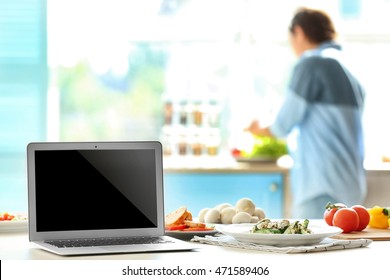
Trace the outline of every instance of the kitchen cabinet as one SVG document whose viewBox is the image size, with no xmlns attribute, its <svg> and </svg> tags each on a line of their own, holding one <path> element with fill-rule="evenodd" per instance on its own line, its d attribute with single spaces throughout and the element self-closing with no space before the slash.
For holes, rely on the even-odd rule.
<svg viewBox="0 0 390 280">
<path fill-rule="evenodd" d="M 170 171 L 165 171 L 164 178 L 165 208 L 166 214 L 182 206 L 186 206 L 195 218 L 201 209 L 206 208 L 211 208 L 219 204 L 227 202 L 234 205 L 238 199 L 245 197 L 252 199 L 256 206 L 264 209 L 268 218 L 281 218 L 285 216 L 285 202 L 286 172 L 262 172 L 242 169 L 238 170 L 233 168 L 232 169 L 212 170 L 181 170 L 180 172 Z"/>
</svg>

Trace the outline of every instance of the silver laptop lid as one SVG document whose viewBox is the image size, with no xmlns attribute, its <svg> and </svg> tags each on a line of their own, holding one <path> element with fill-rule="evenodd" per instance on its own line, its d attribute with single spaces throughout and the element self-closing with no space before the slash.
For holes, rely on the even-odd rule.
<svg viewBox="0 0 390 280">
<path fill-rule="evenodd" d="M 52 239 L 85 238 L 134 236 L 155 236 L 164 234 L 164 224 L 162 148 L 160 142 L 153 141 L 149 142 L 94 142 L 30 143 L 27 148 L 29 220 L 29 233 L 30 241 L 38 241 Z"/>
</svg>

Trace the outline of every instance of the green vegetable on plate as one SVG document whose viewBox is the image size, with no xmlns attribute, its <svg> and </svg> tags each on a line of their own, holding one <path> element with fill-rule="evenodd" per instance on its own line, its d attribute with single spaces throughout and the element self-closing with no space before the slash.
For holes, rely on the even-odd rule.
<svg viewBox="0 0 390 280">
<path fill-rule="evenodd" d="M 284 140 L 273 137 L 267 137 L 263 136 L 254 138 L 254 143 L 253 147 L 251 151 L 245 151 L 243 156 L 249 158 L 263 158 L 276 159 L 288 153 L 288 150 L 286 142 Z"/>
<path fill-rule="evenodd" d="M 291 222 L 285 219 L 284 220 L 272 221 L 269 219 L 263 219 L 255 224 L 251 230 L 252 233 L 269 234 L 310 234 L 313 232 L 308 228 L 309 222 L 308 218 L 301 222 L 297 221 Z"/>
</svg>

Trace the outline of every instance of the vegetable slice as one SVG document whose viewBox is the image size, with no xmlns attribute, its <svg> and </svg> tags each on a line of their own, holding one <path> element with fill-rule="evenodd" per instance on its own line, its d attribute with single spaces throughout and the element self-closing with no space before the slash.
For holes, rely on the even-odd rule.
<svg viewBox="0 0 390 280">
<path fill-rule="evenodd" d="M 169 230 L 171 231 L 178 230 L 182 230 L 187 228 L 187 225 L 183 224 L 179 225 L 177 225 L 165 226 L 165 230 Z"/>
<path fill-rule="evenodd" d="M 210 228 L 205 227 L 201 228 L 186 228 L 181 231 L 210 231 L 214 230 L 214 228 Z"/>
</svg>

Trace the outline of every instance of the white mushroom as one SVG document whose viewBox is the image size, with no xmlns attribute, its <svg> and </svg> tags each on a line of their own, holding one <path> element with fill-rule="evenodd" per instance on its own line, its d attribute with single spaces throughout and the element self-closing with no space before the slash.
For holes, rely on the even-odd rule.
<svg viewBox="0 0 390 280">
<path fill-rule="evenodd" d="M 232 219 L 235 214 L 236 216 L 236 212 L 235 208 L 231 207 L 227 207 L 221 210 L 223 211 L 220 212 L 221 216 L 221 220 L 222 224 L 232 224 Z"/>
<path fill-rule="evenodd" d="M 205 220 L 205 216 L 208 211 L 210 208 L 204 208 L 201 210 L 200 211 L 198 215 L 198 218 L 199 222 L 203 222 L 204 224 Z"/>
<path fill-rule="evenodd" d="M 205 213 L 204 222 L 207 223 L 219 223 L 221 222 L 220 213 L 217 209 L 213 208 L 209 210 L 208 210 L 206 214 Z"/>
<path fill-rule="evenodd" d="M 260 220 L 264 219 L 266 217 L 265 212 L 262 208 L 260 208 L 256 207 L 255 209 L 254 216 L 257 216 L 259 219 Z"/>
<path fill-rule="evenodd" d="M 217 209 L 221 212 L 224 208 L 231 207 L 233 206 L 229 203 L 222 203 L 218 205 L 215 207 Z"/>
<path fill-rule="evenodd" d="M 243 198 L 239 200 L 238 200 L 236 204 L 236 211 L 239 212 L 245 212 L 249 214 L 250 216 L 254 215 L 255 209 L 255 205 L 251 199 L 247 198 Z"/>
<path fill-rule="evenodd" d="M 235 214 L 232 219 L 232 223 L 235 224 L 246 223 L 250 223 L 251 221 L 251 215 L 246 212 L 239 212 Z"/>
<path fill-rule="evenodd" d="M 259 217 L 255 216 L 252 216 L 251 219 L 250 223 L 255 223 L 259 222 Z"/>
</svg>

